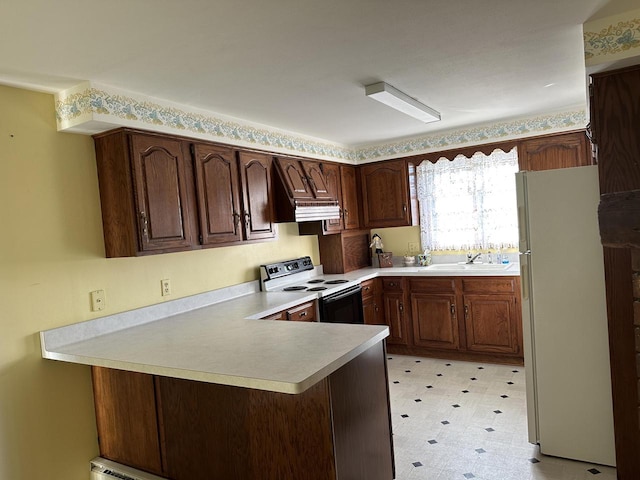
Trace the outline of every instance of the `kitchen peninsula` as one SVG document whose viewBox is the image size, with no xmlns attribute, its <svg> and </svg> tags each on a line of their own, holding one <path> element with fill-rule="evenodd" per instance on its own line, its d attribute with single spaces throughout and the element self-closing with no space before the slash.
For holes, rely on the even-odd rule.
<svg viewBox="0 0 640 480">
<path fill-rule="evenodd" d="M 275 310 L 309 300 L 309 294 L 266 293 L 256 292 L 215 304 L 215 292 L 85 322 L 41 333 L 43 358 L 92 365 L 101 456 L 174 480 L 222 478 L 255 479 L 293 478 L 322 479 L 361 478 L 387 480 L 393 478 L 393 458 L 384 339 L 388 334 L 388 327 L 245 319 L 249 313 L 267 315 Z M 226 290 L 217 294 L 227 296 L 240 293 Z M 194 303 L 202 302 L 210 304 L 194 308 Z"/>
</svg>

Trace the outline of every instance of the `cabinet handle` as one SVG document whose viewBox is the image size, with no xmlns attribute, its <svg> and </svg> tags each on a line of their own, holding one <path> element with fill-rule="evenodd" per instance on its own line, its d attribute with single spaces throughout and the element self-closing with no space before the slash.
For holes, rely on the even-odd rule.
<svg viewBox="0 0 640 480">
<path fill-rule="evenodd" d="M 244 214 L 245 220 L 245 228 L 248 233 L 250 230 L 250 221 L 251 219 L 250 214 L 245 212 Z"/>
<path fill-rule="evenodd" d="M 402 301 L 400 304 L 399 302 L 399 311 L 402 313 L 404 309 Z"/>
<path fill-rule="evenodd" d="M 348 211 L 347 209 L 343 209 L 343 216 L 346 217 L 349 215 Z"/>
<path fill-rule="evenodd" d="M 454 304 L 450 304 L 450 310 L 452 317 L 455 317 L 455 306 Z"/>
<path fill-rule="evenodd" d="M 465 305 L 464 308 L 464 312 L 465 320 L 468 319 L 469 312 L 469 308 L 468 305 Z"/>
<path fill-rule="evenodd" d="M 302 312 L 298 315 L 301 317 L 305 317 L 307 314 L 307 312 L 303 312 L 305 311 Z"/>
<path fill-rule="evenodd" d="M 405 204 L 403 204 L 403 212 L 406 213 L 407 211 L 407 205 Z"/>
<path fill-rule="evenodd" d="M 233 220 L 235 231 L 236 234 L 240 226 L 240 223 L 241 215 L 234 211 L 232 215 L 234 220 Z"/>
<path fill-rule="evenodd" d="M 148 219 L 146 214 L 143 210 L 139 213 L 142 229 L 142 233 L 144 237 L 148 240 L 148 235 L 149 237 L 148 230 Z"/>
</svg>

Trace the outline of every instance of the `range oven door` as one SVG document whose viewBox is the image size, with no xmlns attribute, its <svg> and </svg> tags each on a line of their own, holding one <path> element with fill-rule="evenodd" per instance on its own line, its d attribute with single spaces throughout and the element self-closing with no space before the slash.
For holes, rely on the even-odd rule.
<svg viewBox="0 0 640 480">
<path fill-rule="evenodd" d="M 364 319 L 362 303 L 362 290 L 359 284 L 331 295 L 325 296 L 320 299 L 320 322 L 341 323 L 364 324 Z"/>
</svg>

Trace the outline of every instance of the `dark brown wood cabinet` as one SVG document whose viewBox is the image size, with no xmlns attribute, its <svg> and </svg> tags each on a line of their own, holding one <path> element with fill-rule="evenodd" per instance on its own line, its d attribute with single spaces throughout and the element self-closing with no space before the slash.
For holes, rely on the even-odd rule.
<svg viewBox="0 0 640 480">
<path fill-rule="evenodd" d="M 107 257 L 120 257 L 189 249 L 193 243 L 193 221 L 190 197 L 190 166 L 187 161 L 188 155 L 180 141 L 161 136 L 132 133 L 121 130 L 114 133 L 95 136 L 95 141 L 106 253 Z"/>
<path fill-rule="evenodd" d="M 227 146 L 204 142 L 194 142 L 190 139 L 125 129 L 119 129 L 94 136 L 99 182 L 106 257 L 120 257 L 172 252 L 219 245 L 230 245 L 238 242 L 275 238 L 277 231 L 274 219 L 271 180 L 272 159 L 267 155 L 235 150 Z"/>
<path fill-rule="evenodd" d="M 522 354 L 522 325 L 520 305 L 516 294 L 519 290 L 518 277 L 495 277 L 486 279 L 468 278 L 462 278 L 463 305 L 465 325 L 466 343 L 467 350 L 472 351 L 496 354 Z"/>
<path fill-rule="evenodd" d="M 306 302 L 291 308 L 262 318 L 262 319 L 267 320 L 303 321 L 309 322 L 313 322 L 317 321 L 317 304 L 316 300 L 311 302 Z"/>
<path fill-rule="evenodd" d="M 390 326 L 391 334 L 387 341 L 390 353 L 417 355 L 473 361 L 480 360 L 501 363 L 521 364 L 523 360 L 522 320 L 520 306 L 520 286 L 519 277 L 511 276 L 487 277 L 383 277 L 384 323 Z"/>
<path fill-rule="evenodd" d="M 270 155 L 239 150 L 238 155 L 243 211 L 244 239 L 249 240 L 271 239 L 277 236 L 277 227 L 275 223 L 274 202 L 274 197 L 272 189 L 272 183 L 273 161 Z"/>
<path fill-rule="evenodd" d="M 336 198 L 341 209 L 341 218 L 324 220 L 322 221 L 323 233 L 327 234 L 341 232 L 344 227 L 344 218 L 343 199 L 341 183 L 341 171 L 339 165 L 331 163 L 323 163 L 322 168 L 327 188 L 331 198 Z"/>
<path fill-rule="evenodd" d="M 640 251 L 638 239 L 637 195 L 640 188 L 640 137 L 638 133 L 640 122 L 640 64 L 630 67 L 593 74 L 590 98 L 592 139 L 596 147 L 601 198 L 599 213 L 600 230 L 604 246 L 604 265 L 611 368 L 612 392 L 617 474 L 620 480 L 640 479 L 640 430 L 639 426 L 640 404 L 640 334 Z"/>
<path fill-rule="evenodd" d="M 410 286 L 411 314 L 414 338 L 414 345 L 423 347 L 455 350 L 459 350 L 459 329 L 457 313 L 457 302 L 455 281 L 450 278 L 435 278 L 410 279 Z"/>
<path fill-rule="evenodd" d="M 364 323 L 372 325 L 380 324 L 384 324 L 384 320 L 382 317 L 382 308 L 381 310 L 382 301 L 378 278 L 375 278 L 361 282 L 362 292 L 362 301 L 363 307 Z"/>
<path fill-rule="evenodd" d="M 583 166 L 593 164 L 589 143 L 584 131 L 580 131 L 533 138 L 521 141 L 518 146 L 518 160 L 520 170 L 535 171 Z"/>
<path fill-rule="evenodd" d="M 407 226 L 412 225 L 411 202 L 409 192 L 409 176 L 407 162 L 403 160 L 394 160 L 359 166 L 362 197 L 363 225 L 366 228 L 375 228 Z"/>
<path fill-rule="evenodd" d="M 96 367 L 92 366 L 100 456 L 174 480 L 205 480 L 221 478 L 244 480 L 292 479 L 327 480 L 359 479 L 390 480 L 394 477 L 393 454 L 385 351 L 383 342 L 379 342 L 302 393 L 290 394 L 244 388 Z"/>
<path fill-rule="evenodd" d="M 320 162 L 286 157 L 277 157 L 276 161 L 283 181 L 291 199 L 302 200 L 312 200 L 314 199 L 325 200 L 336 199 L 331 194 L 327 185 L 325 177 L 322 171 Z"/>
<path fill-rule="evenodd" d="M 402 277 L 384 277 L 381 279 L 382 287 L 382 298 L 384 318 L 385 323 L 389 326 L 390 334 L 387 340 L 387 345 L 409 345 L 411 340 L 409 336 L 407 304 L 408 304 L 404 287 L 404 281 Z"/>
<path fill-rule="evenodd" d="M 345 230 L 356 230 L 360 228 L 360 215 L 357 175 L 357 171 L 356 167 L 348 165 L 340 165 L 341 204 L 343 215 L 343 225 Z"/>
<path fill-rule="evenodd" d="M 235 242 L 243 240 L 242 225 L 243 217 L 239 191 L 238 169 L 234 149 L 213 145 L 196 143 L 191 146 L 194 165 L 200 224 L 200 242 L 204 245 Z"/>
</svg>

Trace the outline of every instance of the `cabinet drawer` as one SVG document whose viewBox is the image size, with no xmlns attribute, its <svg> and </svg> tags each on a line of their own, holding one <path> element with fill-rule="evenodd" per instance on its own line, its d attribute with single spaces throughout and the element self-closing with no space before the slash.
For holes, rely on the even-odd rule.
<svg viewBox="0 0 640 480">
<path fill-rule="evenodd" d="M 427 278 L 412 278 L 410 281 L 410 292 L 416 292 L 441 293 L 455 293 L 455 279 L 451 278 L 440 278 L 431 277 Z"/>
<path fill-rule="evenodd" d="M 483 277 L 479 278 L 463 278 L 462 281 L 464 293 L 512 293 L 516 291 L 517 287 L 517 277 Z"/>
<path fill-rule="evenodd" d="M 316 321 L 316 313 L 315 302 L 309 302 L 288 310 L 287 313 L 288 320 L 293 321 L 305 321 L 312 322 Z"/>
<path fill-rule="evenodd" d="M 375 295 L 376 291 L 375 286 L 375 279 L 371 279 L 369 280 L 364 281 L 361 283 L 362 291 L 362 296 L 363 300 L 371 297 Z"/>
<path fill-rule="evenodd" d="M 384 291 L 402 291 L 403 285 L 402 277 L 390 277 L 388 278 L 382 278 L 382 285 Z"/>
<path fill-rule="evenodd" d="M 266 317 L 262 317 L 262 319 L 269 320 L 287 320 L 287 312 L 285 311 L 281 311 Z"/>
</svg>

